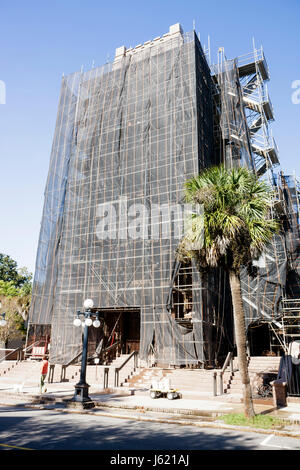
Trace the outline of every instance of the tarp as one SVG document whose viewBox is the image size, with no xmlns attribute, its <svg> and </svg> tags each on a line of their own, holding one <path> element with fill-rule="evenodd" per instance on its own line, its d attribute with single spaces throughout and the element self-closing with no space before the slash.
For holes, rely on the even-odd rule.
<svg viewBox="0 0 300 470">
<path fill-rule="evenodd" d="M 84 73 L 79 72 L 63 78 L 57 121 L 50 164 L 36 265 L 30 324 L 52 324 L 50 359 L 52 363 L 67 364 L 81 349 L 81 330 L 73 326 L 76 311 L 82 307 L 85 298 L 92 298 L 97 308 L 131 307 L 140 309 L 141 328 L 140 357 L 146 359 L 154 336 L 159 360 L 171 364 L 196 364 L 203 361 L 202 311 L 199 304 L 195 309 L 196 321 L 190 330 L 180 325 L 166 309 L 176 248 L 180 238 L 169 234 L 158 236 L 138 228 L 142 217 L 151 219 L 151 231 L 157 222 L 151 211 L 155 205 L 168 207 L 182 203 L 184 181 L 212 162 L 213 120 L 210 71 L 196 35 L 192 33 L 177 35 L 138 52 L 126 55 L 119 60 Z M 182 213 L 172 226 L 182 223 L 184 217 Z"/>
</svg>

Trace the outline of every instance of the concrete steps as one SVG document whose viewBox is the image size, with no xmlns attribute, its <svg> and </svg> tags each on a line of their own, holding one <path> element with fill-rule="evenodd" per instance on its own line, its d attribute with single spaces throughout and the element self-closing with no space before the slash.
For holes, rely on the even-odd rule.
<svg viewBox="0 0 300 470">
<path fill-rule="evenodd" d="M 6 368 L 1 368 L 0 377 L 2 384 L 9 383 L 15 385 L 25 384 L 28 386 L 35 386 L 40 383 L 41 369 L 41 361 L 23 361 L 21 362 L 7 361 Z"/>
<path fill-rule="evenodd" d="M 251 384 L 253 385 L 253 381 L 258 373 L 266 373 L 268 372 L 277 374 L 279 367 L 281 357 L 277 356 L 252 356 L 249 361 L 248 366 L 248 370 Z M 231 394 L 242 393 L 242 385 L 240 375 L 236 370 L 230 380 L 226 382 L 224 377 L 224 393 Z M 234 358 L 233 365 L 235 370 L 238 368 L 238 363 L 237 358 Z"/>
<path fill-rule="evenodd" d="M 278 370 L 281 358 L 280 356 L 252 356 L 249 361 L 248 366 L 249 370 L 254 370 L 256 371 L 261 368 L 263 370 L 270 370 L 274 369 Z M 238 365 L 238 361 L 235 357 L 233 363 L 236 369 Z"/>
<path fill-rule="evenodd" d="M 145 368 L 128 380 L 128 386 L 137 390 L 149 391 L 153 380 L 162 380 L 164 377 L 170 379 L 171 387 L 178 390 L 184 394 L 199 394 L 204 393 L 213 395 L 213 373 L 216 372 L 219 374 L 220 370 L 192 369 L 167 369 L 154 367 L 156 368 Z M 262 372 L 268 372 L 277 373 L 280 361 L 280 357 L 251 357 L 249 364 L 249 373 L 251 382 L 255 378 L 257 373 Z M 224 391 L 227 395 L 235 395 L 242 394 L 242 386 L 239 373 L 236 369 L 238 368 L 237 360 L 235 357 L 234 362 L 234 374 L 231 374 L 229 366 L 223 375 Z"/>
<path fill-rule="evenodd" d="M 104 374 L 105 369 L 108 369 L 108 388 L 113 388 L 115 383 L 115 369 L 121 366 L 130 355 L 122 355 L 117 358 L 108 365 L 87 365 L 86 372 L 86 380 L 89 385 L 93 385 L 101 389 L 104 385 Z M 80 377 L 80 373 L 81 365 L 71 365 L 66 368 L 65 375 L 65 381 L 75 384 L 77 383 Z M 126 382 L 133 372 L 133 361 L 129 361 L 119 372 L 119 385 L 126 384 Z M 53 382 L 61 382 L 62 372 L 62 365 L 55 365 L 53 377 Z"/>
<path fill-rule="evenodd" d="M 17 366 L 18 362 L 16 361 L 4 361 L 0 363 L 0 377 L 3 376 L 9 372 L 14 368 Z"/>
<path fill-rule="evenodd" d="M 41 361 L 26 360 L 21 362 L 7 361 L 0 363 L 0 380 L 3 385 L 9 383 L 13 385 L 21 384 L 25 382 L 27 386 L 36 386 L 40 383 L 41 368 L 42 366 Z M 86 380 L 89 385 L 95 385 L 97 388 L 102 389 L 104 384 L 104 368 L 109 368 L 108 381 L 108 388 L 114 388 L 115 368 L 120 366 L 128 356 L 121 356 L 108 366 L 96 365 L 87 365 Z M 80 365 L 71 365 L 66 368 L 65 375 L 65 380 L 61 380 L 62 376 L 62 365 L 55 365 L 52 383 L 59 383 L 62 381 L 68 382 L 75 385 L 79 380 L 80 376 Z M 131 361 L 123 367 L 119 374 L 120 384 L 125 383 L 132 374 L 133 367 Z M 46 380 L 46 383 L 49 378 L 50 366 Z"/>
<path fill-rule="evenodd" d="M 220 370 L 192 369 L 173 369 L 153 367 L 154 368 L 139 368 L 133 371 L 133 361 L 129 361 L 120 371 L 119 386 L 124 389 L 134 389 L 136 393 L 148 392 L 151 386 L 153 380 L 159 381 L 167 377 L 170 381 L 171 387 L 188 396 L 190 394 L 201 394 L 213 395 L 213 372 L 219 374 Z M 0 379 L 1 383 L 20 384 L 24 382 L 29 386 L 37 386 L 40 380 L 41 362 L 28 360 L 23 362 L 7 361 L 0 363 Z M 120 366 L 128 357 L 128 354 L 115 359 L 109 366 L 95 365 L 88 365 L 87 368 L 86 380 L 89 385 L 94 386 L 99 390 L 104 388 L 104 369 L 108 368 L 108 381 L 107 388 L 113 389 L 115 384 L 115 368 Z M 249 364 L 249 370 L 250 380 L 252 381 L 258 372 L 270 372 L 277 373 L 280 361 L 280 357 L 251 357 Z M 228 395 L 242 394 L 242 387 L 239 372 L 235 371 L 233 376 L 228 368 L 223 375 L 224 392 Z M 66 370 L 65 380 L 74 386 L 79 381 L 80 375 L 80 365 L 69 365 Z M 62 366 L 56 365 L 54 371 L 53 383 L 61 383 Z M 237 361 L 235 357 L 234 362 L 234 370 L 237 370 Z"/>
<path fill-rule="evenodd" d="M 153 381 L 159 381 L 165 378 L 170 379 L 170 387 L 176 389 L 188 398 L 191 394 L 200 396 L 201 393 L 208 395 L 213 394 L 213 370 L 197 369 L 192 370 L 184 369 L 171 369 L 155 368 L 149 369 L 145 368 L 129 380 L 129 387 L 139 390 L 149 391 Z"/>
</svg>

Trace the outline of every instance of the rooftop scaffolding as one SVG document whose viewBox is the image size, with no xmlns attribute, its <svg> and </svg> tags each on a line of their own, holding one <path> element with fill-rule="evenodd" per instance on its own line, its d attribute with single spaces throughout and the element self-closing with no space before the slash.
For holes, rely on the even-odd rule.
<svg viewBox="0 0 300 470">
<path fill-rule="evenodd" d="M 240 164 L 244 164 L 255 169 L 258 175 L 262 175 L 271 168 L 279 164 L 278 149 L 274 139 L 269 130 L 269 123 L 274 120 L 274 112 L 265 81 L 269 79 L 269 72 L 263 49 L 258 49 L 254 47 L 253 52 L 240 56 L 235 59 L 227 59 L 223 49 L 219 48 L 218 63 L 211 66 L 211 72 L 220 94 L 220 125 L 224 143 L 230 150 L 231 157 L 228 159 L 231 163 L 240 157 Z M 248 154 L 247 162 L 242 156 Z M 241 104 L 243 109 L 239 109 Z"/>
</svg>

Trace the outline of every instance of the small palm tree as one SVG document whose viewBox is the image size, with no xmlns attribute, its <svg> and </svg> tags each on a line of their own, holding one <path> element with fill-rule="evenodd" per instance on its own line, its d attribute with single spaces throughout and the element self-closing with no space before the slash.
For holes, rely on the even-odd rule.
<svg viewBox="0 0 300 470">
<path fill-rule="evenodd" d="M 201 205 L 202 211 L 191 215 L 190 224 L 178 248 L 178 258 L 182 259 L 187 257 L 195 259 L 200 269 L 212 267 L 223 267 L 228 272 L 232 297 L 235 331 L 239 369 L 243 386 L 244 409 L 246 418 L 253 417 L 254 413 L 248 369 L 247 360 L 245 318 L 241 291 L 240 274 L 240 266 L 249 266 L 253 260 L 258 258 L 275 233 L 279 230 L 279 225 L 271 216 L 273 190 L 266 182 L 262 181 L 251 171 L 245 168 L 227 169 L 223 166 L 209 168 L 185 183 L 185 196 L 186 202 Z"/>
</svg>

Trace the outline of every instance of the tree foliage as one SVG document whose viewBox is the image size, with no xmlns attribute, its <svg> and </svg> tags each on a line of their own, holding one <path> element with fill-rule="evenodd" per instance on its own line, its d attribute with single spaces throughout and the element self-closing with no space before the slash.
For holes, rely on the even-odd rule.
<svg viewBox="0 0 300 470">
<path fill-rule="evenodd" d="M 5 343 L 9 340 L 20 338 L 20 339 L 24 338 L 26 332 L 24 324 L 24 320 L 20 312 L 20 307 L 18 301 L 18 297 L 1 297 L 0 299 L 2 306 L 2 310 L 4 310 L 6 314 L 5 317 L 6 325 L 0 327 L 0 341 Z"/>
<path fill-rule="evenodd" d="M 178 257 L 194 257 L 201 268 L 221 266 L 239 272 L 241 266 L 250 264 L 253 259 L 257 259 L 279 228 L 278 222 L 272 218 L 272 207 L 273 191 L 267 183 L 258 179 L 254 173 L 245 168 L 240 168 L 228 170 L 223 166 L 208 169 L 187 181 L 185 187 L 185 198 L 188 203 L 200 204 L 204 210 L 199 214 L 191 214 L 190 227 L 178 249 Z M 192 243 L 198 242 L 201 241 L 201 246 L 198 250 L 189 249 Z"/>
<path fill-rule="evenodd" d="M 19 338 L 23 338 L 25 331 L 25 323 L 27 319 L 30 307 L 32 286 L 32 274 L 28 272 L 27 268 L 22 268 L 18 269 L 17 264 L 12 258 L 7 255 L 0 253 L 0 292 L 1 312 L 5 312 L 6 326 L 0 328 L 0 340 L 6 342 L 10 339 Z"/>
<path fill-rule="evenodd" d="M 0 253 L 0 280 L 7 282 L 12 282 L 15 287 L 19 287 L 26 286 L 30 285 L 32 280 L 32 274 L 28 272 L 27 268 L 23 267 L 18 270 L 17 262 L 13 260 L 10 256 L 6 255 L 7 254 Z"/>
</svg>

